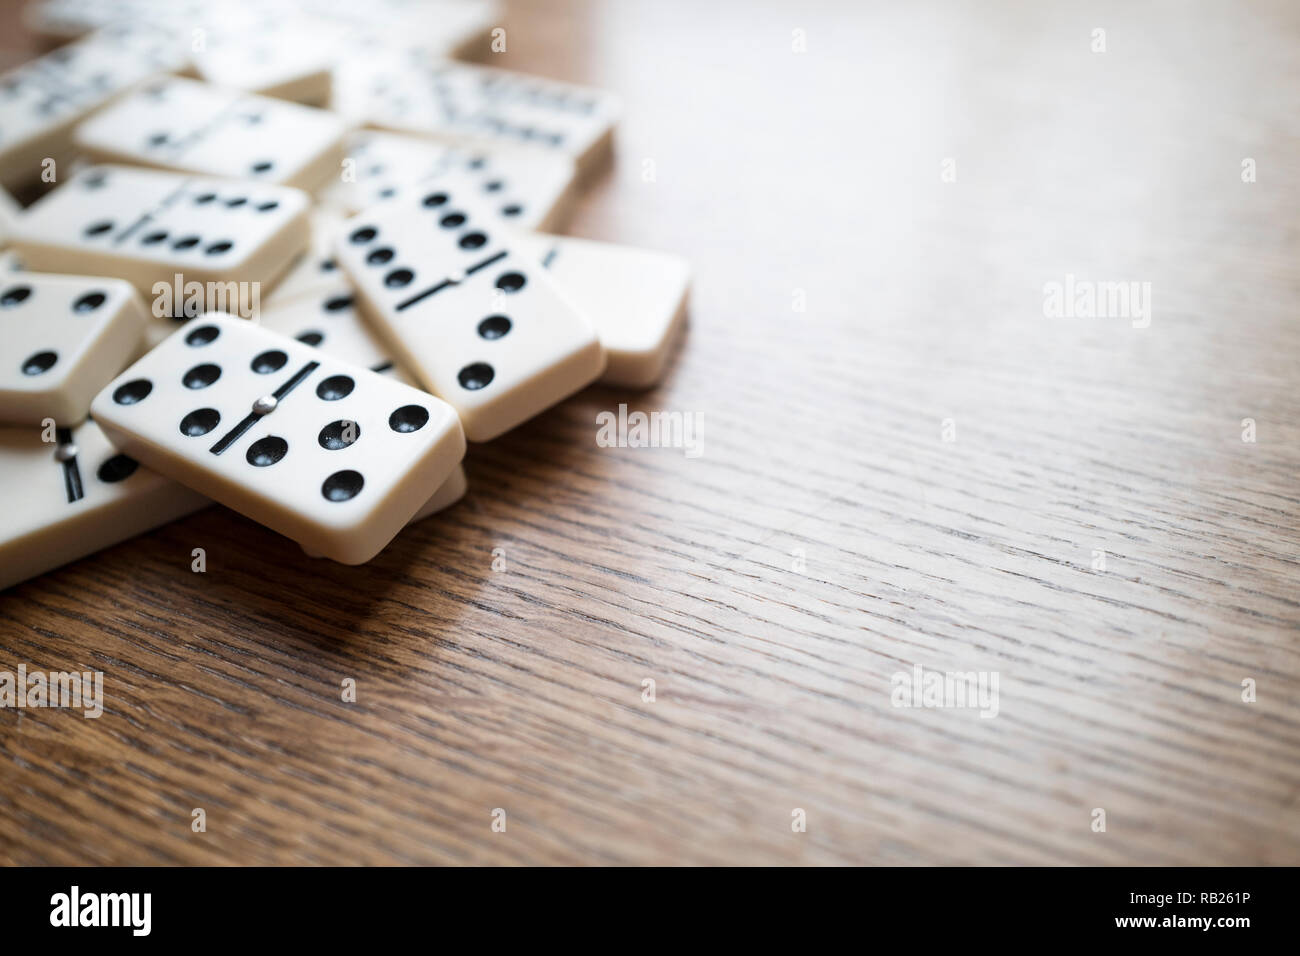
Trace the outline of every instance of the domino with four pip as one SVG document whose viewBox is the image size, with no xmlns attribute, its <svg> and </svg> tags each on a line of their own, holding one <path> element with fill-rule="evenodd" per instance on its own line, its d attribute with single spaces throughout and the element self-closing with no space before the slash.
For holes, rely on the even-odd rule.
<svg viewBox="0 0 1300 956">
<path fill-rule="evenodd" d="M 107 385 L 92 403 L 91 414 L 115 446 L 148 466 L 293 539 L 309 550 L 351 565 L 369 561 L 416 514 L 464 457 L 466 439 L 453 409 L 435 397 L 363 367 L 337 360 L 309 345 L 233 316 L 213 312 L 187 323 Z"/>
</svg>

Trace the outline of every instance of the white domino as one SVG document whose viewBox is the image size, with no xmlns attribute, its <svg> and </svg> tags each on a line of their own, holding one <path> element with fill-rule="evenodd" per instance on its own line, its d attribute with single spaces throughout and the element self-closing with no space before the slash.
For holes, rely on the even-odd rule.
<svg viewBox="0 0 1300 956">
<path fill-rule="evenodd" d="M 58 428 L 51 433 L 39 427 L 0 427 L 0 495 L 12 505 L 0 510 L 0 590 L 170 522 L 211 504 L 203 496 L 144 467 L 112 446 L 95 422 L 87 421 L 74 429 Z"/>
<path fill-rule="evenodd" d="M 182 78 L 168 78 L 153 81 L 96 114 L 78 127 L 73 137 L 76 147 L 95 161 L 135 164 L 183 172 L 292 186 L 310 191 L 337 174 L 343 154 L 344 124 L 334 114 L 281 100 L 223 89 Z"/>
<path fill-rule="evenodd" d="M 135 352 L 148 320 L 143 305 L 130 283 L 110 278 L 36 274 L 27 272 L 0 278 L 0 422 L 36 425 L 49 418 L 61 425 L 74 425 L 85 418 L 94 395 L 128 363 Z"/>
<path fill-rule="evenodd" d="M 473 185 L 450 175 L 437 180 L 424 195 L 377 207 L 351 219 L 346 234 L 336 241 L 336 259 L 356 287 L 360 308 L 395 356 L 420 382 L 455 408 L 471 441 L 488 441 L 557 403 L 598 378 L 605 369 L 605 354 L 591 325 L 563 295 L 533 256 L 516 251 L 515 239 L 495 215 L 479 206 Z"/>
<path fill-rule="evenodd" d="M 13 188 L 52 175 L 59 176 L 59 168 L 71 155 L 73 126 L 117 96 L 160 72 L 176 68 L 184 63 L 184 50 L 165 32 L 147 28 L 135 29 L 112 25 L 81 40 L 63 46 L 0 76 L 0 182 Z"/>
<path fill-rule="evenodd" d="M 420 510 L 463 458 L 466 443 L 454 411 L 436 398 L 361 367 L 338 361 L 317 349 L 236 317 L 214 313 L 192 320 L 110 383 L 92 403 L 92 415 L 115 445 L 156 470 L 299 542 L 306 550 L 352 565 L 370 560 Z"/>
<path fill-rule="evenodd" d="M 467 480 L 463 465 L 457 465 L 453 472 L 443 483 L 431 498 L 425 503 L 408 524 L 413 524 L 447 508 L 459 501 L 465 494 L 467 490 Z"/>
<path fill-rule="evenodd" d="M 48 2 L 35 5 L 27 18 L 37 31 L 56 37 L 109 30 L 151 31 L 165 34 L 173 52 L 167 70 L 181 70 L 214 85 L 320 106 L 328 105 L 332 83 L 332 62 L 344 25 L 326 23 L 291 4 L 227 0 L 219 5 L 195 0 L 64 0 Z"/>
<path fill-rule="evenodd" d="M 453 147 L 408 136 L 366 130 L 351 134 L 346 146 L 347 176 L 334 183 L 321 194 L 321 201 L 353 214 L 380 203 L 404 200 L 447 171 L 457 171 L 476 186 L 482 205 L 494 211 L 505 223 L 519 230 L 553 230 L 560 227 L 569 213 L 576 171 L 572 160 L 565 155 L 506 149 L 488 150 Z"/>
<path fill-rule="evenodd" d="M 360 5 L 353 0 L 308 0 L 312 16 L 347 25 L 347 38 L 334 49 L 336 62 L 352 58 L 383 57 L 395 50 L 412 53 L 429 61 L 442 58 L 472 58 L 486 51 L 491 30 L 500 23 L 500 9 L 493 0 L 379 0 Z M 381 45 L 389 49 L 388 54 L 381 49 Z"/>
<path fill-rule="evenodd" d="M 594 327 L 609 359 L 602 383 L 631 388 L 646 388 L 660 382 L 670 354 L 685 327 L 690 279 L 690 264 L 680 256 L 597 241 L 547 235 L 519 236 L 521 247 L 542 263 Z"/>
<path fill-rule="evenodd" d="M 223 18 L 206 27 L 201 48 L 191 53 L 192 71 L 197 78 L 214 85 L 319 107 L 328 106 L 331 100 L 334 48 L 340 37 L 338 27 L 305 17 L 289 19 L 252 12 L 232 23 Z"/>
<path fill-rule="evenodd" d="M 336 71 L 335 108 L 354 121 L 376 128 L 408 132 L 450 142 L 544 150 L 569 156 L 583 172 L 600 162 L 611 148 L 613 129 L 622 110 L 618 98 L 600 90 L 472 64 L 443 61 L 429 64 L 410 57 L 346 59 Z"/>
<path fill-rule="evenodd" d="M 479 51 L 496 17 L 496 5 L 482 0 L 372 0 L 363 4 L 350 0 L 308 0 L 270 5 L 263 0 L 224 9 L 205 24 L 202 45 L 192 53 L 193 74 L 209 83 L 318 106 L 331 104 L 336 65 L 346 61 L 391 60 L 397 57 L 419 64 Z M 176 29 L 184 30 L 193 22 L 167 16 Z"/>
<path fill-rule="evenodd" d="M 389 376 L 408 385 L 416 384 L 388 355 L 388 351 L 359 315 L 350 285 L 341 277 L 336 277 L 331 286 L 288 301 L 280 301 L 263 311 L 260 323 L 265 327 L 319 349 L 329 355 Z M 466 481 L 463 469 L 459 466 L 411 521 L 417 521 L 454 503 L 466 492 Z"/>
<path fill-rule="evenodd" d="M 27 208 L 18 221 L 12 245 L 26 268 L 36 271 L 83 273 L 118 276 L 132 283 L 144 295 L 152 299 L 157 282 L 173 287 L 176 275 L 200 284 L 254 283 L 269 286 L 306 247 L 309 239 L 308 196 L 299 190 L 272 185 L 189 176 L 168 172 L 107 165 L 89 167 Z"/>
</svg>

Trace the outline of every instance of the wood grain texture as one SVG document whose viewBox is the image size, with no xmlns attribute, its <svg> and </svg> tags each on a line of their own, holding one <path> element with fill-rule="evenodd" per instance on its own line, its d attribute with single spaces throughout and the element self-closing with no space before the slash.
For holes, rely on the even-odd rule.
<svg viewBox="0 0 1300 956">
<path fill-rule="evenodd" d="M 108 711 L 97 721 L 56 710 L 0 711 L 0 860 L 16 863 L 1300 864 L 1300 493 L 1300 232 L 1300 10 L 1288 2 L 1045 5 L 1026 2 L 849 5 L 633 3 L 512 5 L 503 65 L 612 89 L 627 98 L 615 162 L 583 193 L 571 233 L 680 252 L 696 267 L 690 332 L 662 387 L 640 394 L 595 387 L 468 457 L 469 497 L 357 569 L 304 559 L 295 545 L 219 507 L 0 594 L 0 668 L 104 670 Z M 1000 713 L 892 707 L 891 675 L 913 667 L 999 673 Z M 1151 282 L 1152 320 L 1045 318 L 1044 284 L 1065 278 Z M 597 447 L 595 416 L 619 405 L 702 415 L 703 451 Z M 207 574 L 189 572 L 193 547 L 207 549 Z M 207 810 L 207 833 L 190 832 L 194 807 Z M 357 680 L 357 703 L 339 700 L 344 678 Z M 1258 182 L 1242 183 L 1242 159 L 1256 160 Z M 791 832 L 793 809 L 807 811 L 807 833 Z M 1092 832 L 1092 809 L 1106 809 L 1107 832 Z M 507 811 L 506 833 L 491 831 L 493 808 Z M 1258 702 L 1241 701 L 1245 678 L 1257 681 Z M 1107 52 L 1090 51 L 1096 27 L 1106 29 Z"/>
</svg>

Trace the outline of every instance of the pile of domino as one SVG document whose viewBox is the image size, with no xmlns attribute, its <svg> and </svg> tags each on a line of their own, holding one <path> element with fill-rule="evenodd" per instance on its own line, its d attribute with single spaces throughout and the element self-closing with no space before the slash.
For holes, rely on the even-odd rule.
<svg viewBox="0 0 1300 956">
<path fill-rule="evenodd" d="M 371 560 L 408 524 L 449 506 L 465 494 L 465 443 L 488 442 L 595 382 L 640 389 L 657 383 L 685 321 L 689 266 L 674 255 L 554 235 L 584 178 L 609 159 L 619 103 L 608 93 L 468 62 L 508 37 L 493 3 L 476 0 L 202 0 L 40 0 L 25 8 L 26 21 L 53 49 L 0 78 L 0 575 L 0 590 L 218 502 L 298 542 L 306 553 L 353 565 Z"/>
</svg>

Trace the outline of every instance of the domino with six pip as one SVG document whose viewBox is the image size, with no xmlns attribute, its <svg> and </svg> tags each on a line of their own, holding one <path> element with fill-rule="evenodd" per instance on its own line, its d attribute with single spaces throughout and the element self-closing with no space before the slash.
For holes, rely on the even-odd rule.
<svg viewBox="0 0 1300 956">
<path fill-rule="evenodd" d="M 150 467 L 299 542 L 305 550 L 351 565 L 373 558 L 423 506 L 464 457 L 465 438 L 454 410 L 437 398 L 242 319 L 211 312 L 192 320 L 112 381 L 92 402 L 91 414 L 114 445 Z"/>
<path fill-rule="evenodd" d="M 173 284 L 176 273 L 199 283 L 257 282 L 269 285 L 307 245 L 309 237 L 308 196 L 298 189 L 240 181 L 193 177 L 170 172 L 106 165 L 88 167 L 28 207 L 16 223 L 12 245 L 28 270 L 113 275 L 130 281 L 144 296 L 151 296 L 155 283 Z"/>
<path fill-rule="evenodd" d="M 21 506 L 0 509 L 0 590 L 150 530 L 211 504 L 200 494 L 142 466 L 115 448 L 94 421 L 87 421 L 74 428 L 56 428 L 49 443 L 40 427 L 0 427 L 0 497 L 11 503 L 21 502 Z"/>
<path fill-rule="evenodd" d="M 172 77 L 152 82 L 107 107 L 77 127 L 73 143 L 94 161 L 133 164 L 190 173 L 272 183 L 312 190 L 337 172 L 343 156 L 344 123 L 334 114 L 281 100 L 219 88 L 187 79 Z"/>
<path fill-rule="evenodd" d="M 521 248 L 540 262 L 592 324 L 609 358 L 601 383 L 630 388 L 649 388 L 661 380 L 670 352 L 685 328 L 690 280 L 690 264 L 683 258 L 672 254 L 583 239 L 536 234 L 519 236 Z"/>
<path fill-rule="evenodd" d="M 148 321 L 144 307 L 132 286 L 120 279 L 42 274 L 26 272 L 0 281 L 0 395 L 0 421 L 36 426 L 48 418 L 61 425 L 72 425 L 84 420 L 95 394 L 131 360 Z"/>
<path fill-rule="evenodd" d="M 346 280 L 336 275 L 333 285 L 287 301 L 279 301 L 262 312 L 261 324 L 265 327 L 316 348 L 336 358 L 360 365 L 409 385 L 416 385 L 405 372 L 388 357 L 387 350 L 358 314 L 352 290 Z M 415 522 L 454 503 L 464 495 L 467 486 L 463 467 L 458 465 L 451 476 L 438 489 L 410 522 Z"/>
<path fill-rule="evenodd" d="M 358 305 L 394 355 L 424 385 L 455 408 L 470 441 L 488 441 L 559 402 L 598 378 L 605 369 L 605 354 L 590 323 L 560 291 L 534 257 L 518 250 L 517 240 L 492 213 L 479 206 L 472 184 L 450 174 L 435 181 L 423 195 L 373 208 L 350 220 L 347 233 L 336 241 L 335 258 L 356 288 Z"/>
</svg>

